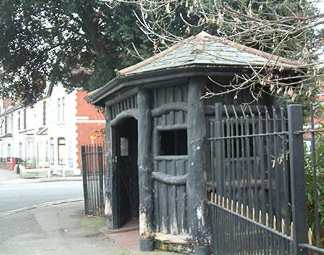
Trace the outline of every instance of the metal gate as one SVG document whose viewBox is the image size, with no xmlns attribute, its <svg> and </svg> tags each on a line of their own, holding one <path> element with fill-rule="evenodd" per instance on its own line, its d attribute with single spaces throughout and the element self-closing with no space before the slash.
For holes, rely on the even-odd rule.
<svg viewBox="0 0 324 255">
<path fill-rule="evenodd" d="M 96 215 L 100 216 L 104 215 L 104 195 L 103 191 L 104 185 L 104 179 L 105 160 L 103 156 L 104 154 L 104 145 L 87 145 L 81 146 L 82 171 L 83 179 L 84 205 L 85 203 L 85 214 L 90 215 Z"/>
<path fill-rule="evenodd" d="M 218 103 L 215 107 L 215 117 L 209 121 L 210 165 L 210 169 L 208 178 L 209 210 L 211 218 L 212 246 L 213 254 L 297 254 L 297 244 L 305 241 L 305 233 L 299 233 L 301 229 L 305 228 L 305 196 L 304 173 L 300 169 L 299 164 L 303 164 L 303 148 L 302 135 L 295 132 L 302 128 L 302 113 L 300 108 L 294 106 L 289 109 L 290 113 L 282 108 L 268 108 L 264 106 L 224 106 Z"/>
</svg>

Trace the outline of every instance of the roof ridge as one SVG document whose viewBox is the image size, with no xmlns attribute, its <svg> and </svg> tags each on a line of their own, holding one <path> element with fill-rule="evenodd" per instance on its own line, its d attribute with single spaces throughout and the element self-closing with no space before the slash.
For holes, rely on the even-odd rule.
<svg viewBox="0 0 324 255">
<path fill-rule="evenodd" d="M 195 36 L 194 36 L 193 40 L 192 40 L 194 44 L 193 48 L 194 48 L 192 53 L 194 57 L 195 61 L 196 60 L 198 59 L 199 51 L 203 51 L 205 47 L 205 43 L 204 45 L 203 40 L 210 34 L 206 33 L 208 32 L 202 31 L 200 33 Z"/>
</svg>

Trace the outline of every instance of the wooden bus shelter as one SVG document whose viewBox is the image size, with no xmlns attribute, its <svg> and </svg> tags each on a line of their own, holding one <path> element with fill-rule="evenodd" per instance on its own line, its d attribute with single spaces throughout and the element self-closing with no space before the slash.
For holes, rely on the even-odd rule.
<svg viewBox="0 0 324 255">
<path fill-rule="evenodd" d="M 121 228 L 128 220 L 135 219 L 139 222 L 140 248 L 145 251 L 168 245 L 176 250 L 180 247 L 189 251 L 194 248 L 197 254 L 207 254 L 209 235 L 206 207 L 207 195 L 206 191 L 209 148 L 206 139 L 208 132 L 207 120 L 215 115 L 214 108 L 215 103 L 232 104 L 250 103 L 253 99 L 248 89 L 233 93 L 227 93 L 209 98 L 201 98 L 206 91 L 221 92 L 226 90 L 226 86 L 235 80 L 235 76 L 250 73 L 265 66 L 279 66 L 283 69 L 293 69 L 296 63 L 286 59 L 278 57 L 202 32 L 197 35 L 178 43 L 166 50 L 137 64 L 119 71 L 116 77 L 107 84 L 91 93 L 88 98 L 91 103 L 105 108 L 109 168 L 105 183 L 106 212 L 111 219 L 113 228 Z M 263 92 L 258 104 L 271 105 L 276 103 L 274 98 Z"/>
</svg>

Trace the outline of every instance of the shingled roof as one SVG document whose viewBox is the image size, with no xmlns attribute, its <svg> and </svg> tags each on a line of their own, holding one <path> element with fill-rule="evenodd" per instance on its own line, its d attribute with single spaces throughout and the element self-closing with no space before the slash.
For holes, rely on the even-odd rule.
<svg viewBox="0 0 324 255">
<path fill-rule="evenodd" d="M 151 57 L 139 63 L 121 70 L 117 72 L 117 77 L 104 86 L 90 93 L 88 97 L 89 102 L 96 103 L 103 98 L 106 93 L 120 81 L 124 79 L 128 80 L 136 77 L 150 75 L 156 72 L 189 68 L 193 68 L 197 67 L 202 68 L 230 67 L 249 68 L 251 67 L 274 66 L 279 69 L 295 69 L 303 66 L 300 62 L 284 58 L 245 46 L 234 42 L 221 37 L 211 35 L 205 32 L 201 32 L 195 36 L 190 37 Z"/>
<path fill-rule="evenodd" d="M 211 35 L 205 32 L 202 32 L 197 35 L 189 38 L 178 43 L 164 51 L 137 64 L 121 70 L 117 73 L 121 75 L 127 75 L 177 67 L 182 66 L 200 65 L 243 66 L 255 66 L 274 65 L 282 67 L 294 67 L 302 65 L 299 62 L 290 60 L 274 55 L 267 53 L 248 47 L 242 45 L 220 37 Z"/>
</svg>

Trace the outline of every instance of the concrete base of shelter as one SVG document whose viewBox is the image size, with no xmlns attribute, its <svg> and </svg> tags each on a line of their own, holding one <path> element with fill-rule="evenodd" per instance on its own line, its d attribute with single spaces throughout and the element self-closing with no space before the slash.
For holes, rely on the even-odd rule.
<svg viewBox="0 0 324 255">
<path fill-rule="evenodd" d="M 194 250 L 194 247 L 191 241 L 189 236 L 185 235 L 173 235 L 160 233 L 156 233 L 155 235 L 154 242 L 154 248 L 157 250 L 172 252 L 175 252 L 183 254 L 192 254 Z"/>
<path fill-rule="evenodd" d="M 106 235 L 110 239 L 120 246 L 129 250 L 132 252 L 147 251 L 156 251 L 177 253 L 184 254 L 193 254 L 194 250 L 195 250 L 190 239 L 188 235 L 174 235 L 159 233 L 155 234 L 152 239 L 146 240 L 142 240 L 140 239 L 138 222 L 133 220 L 132 220 L 127 223 L 121 228 L 117 229 L 111 229 L 106 227 L 99 230 Z M 200 255 L 203 253 L 197 253 Z"/>
</svg>

